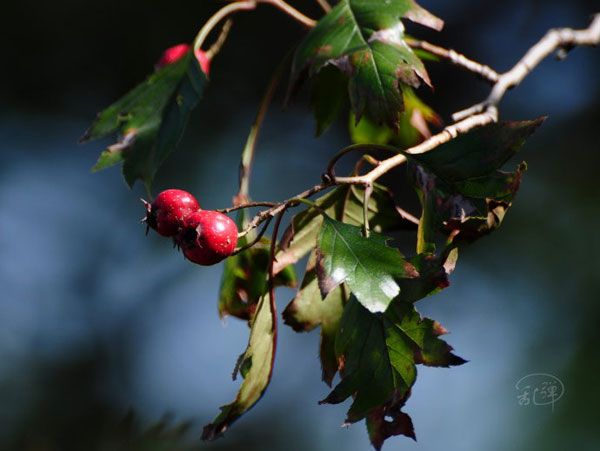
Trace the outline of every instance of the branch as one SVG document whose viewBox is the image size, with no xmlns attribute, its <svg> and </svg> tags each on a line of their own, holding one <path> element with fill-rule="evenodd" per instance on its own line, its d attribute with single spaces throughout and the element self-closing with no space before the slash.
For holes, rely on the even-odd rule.
<svg viewBox="0 0 600 451">
<path fill-rule="evenodd" d="M 451 64 L 471 72 L 483 79 L 491 83 L 496 83 L 499 76 L 497 72 L 488 66 L 469 59 L 463 55 L 458 53 L 451 49 L 450 50 L 437 46 L 425 41 L 410 39 L 405 39 L 406 43 L 413 49 L 420 49 L 446 60 Z"/>
<path fill-rule="evenodd" d="M 486 101 L 464 111 L 469 113 L 455 115 L 455 123 L 446 127 L 439 133 L 432 136 L 419 144 L 378 163 L 376 167 L 366 174 L 347 177 L 336 177 L 332 168 L 340 157 L 351 151 L 366 148 L 389 150 L 386 146 L 364 145 L 349 146 L 335 155 L 329 164 L 322 183 L 291 198 L 258 213 L 239 235 L 244 236 L 263 222 L 290 207 L 298 205 L 301 199 L 305 199 L 319 192 L 336 185 L 361 185 L 367 187 L 389 171 L 407 161 L 405 154 L 421 154 L 429 151 L 475 129 L 498 121 L 498 105 L 507 89 L 518 85 L 532 70 L 539 62 L 558 48 L 568 50 L 579 45 L 598 45 L 600 41 L 600 14 L 596 14 L 590 26 L 584 30 L 574 30 L 567 28 L 550 30 L 540 42 L 530 49 L 514 68 L 503 74 L 499 75 L 489 68 L 454 52 L 419 41 L 411 41 L 425 50 L 444 54 L 450 62 L 478 74 L 492 82 L 497 77 L 490 95 Z M 418 224 L 418 219 L 402 210 L 398 212 L 412 222 Z"/>
<path fill-rule="evenodd" d="M 497 107 L 489 107 L 485 112 L 469 117 L 452 125 L 446 127 L 439 133 L 417 145 L 403 151 L 409 154 L 419 154 L 427 152 L 437 147 L 454 139 L 458 136 L 466 133 L 474 129 L 497 121 L 498 117 Z M 395 167 L 406 162 L 406 157 L 402 154 L 398 154 L 380 162 L 380 164 L 368 173 L 361 176 L 349 177 L 335 177 L 334 184 L 370 184 Z"/>
<path fill-rule="evenodd" d="M 487 99 L 471 107 L 453 114 L 453 120 L 458 121 L 483 111 L 490 106 L 496 107 L 502 99 L 507 90 L 519 85 L 526 76 L 544 59 L 558 49 L 563 51 L 562 56 L 569 50 L 577 46 L 586 45 L 595 46 L 600 44 L 600 12 L 594 15 L 594 17 L 588 28 L 581 30 L 574 30 L 570 28 L 562 28 L 549 30 L 539 42 L 529 49 L 519 62 L 510 70 L 500 75 Z"/>
</svg>

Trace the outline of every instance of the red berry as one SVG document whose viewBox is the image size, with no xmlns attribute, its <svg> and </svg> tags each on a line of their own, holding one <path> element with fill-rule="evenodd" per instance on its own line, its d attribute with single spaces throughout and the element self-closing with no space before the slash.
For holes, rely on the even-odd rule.
<svg viewBox="0 0 600 451">
<path fill-rule="evenodd" d="M 228 217 L 216 211 L 202 210 L 192 213 L 186 217 L 184 227 L 177 239 L 178 244 L 180 245 L 186 258 L 195 263 L 206 266 L 215 264 L 228 257 L 234 252 L 237 243 L 238 231 L 234 222 Z"/>
<path fill-rule="evenodd" d="M 154 228 L 161 236 L 171 237 L 177 235 L 184 224 L 185 217 L 200 209 L 198 202 L 191 194 L 185 191 L 174 189 L 162 191 L 151 204 L 145 202 L 147 210 L 147 215 L 145 219 L 149 227 Z"/>
<path fill-rule="evenodd" d="M 190 49 L 190 45 L 186 44 L 179 44 L 165 50 L 163 54 L 159 60 L 156 65 L 157 68 L 161 68 L 167 65 L 174 63 L 183 57 Z"/>
<path fill-rule="evenodd" d="M 174 63 L 183 57 L 186 53 L 190 51 L 191 46 L 187 44 L 179 44 L 165 50 L 165 51 L 157 63 L 155 68 L 159 69 L 170 64 Z M 200 64 L 201 68 L 207 76 L 209 72 L 211 59 L 208 56 L 203 50 L 199 49 L 195 53 L 196 58 Z"/>
</svg>

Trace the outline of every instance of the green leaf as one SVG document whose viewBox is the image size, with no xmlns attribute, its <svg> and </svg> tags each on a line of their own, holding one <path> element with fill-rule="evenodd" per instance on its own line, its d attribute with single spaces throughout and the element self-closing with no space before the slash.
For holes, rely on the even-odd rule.
<svg viewBox="0 0 600 451">
<path fill-rule="evenodd" d="M 459 365 L 466 361 L 451 352 L 453 348 L 437 337 L 448 332 L 436 322 L 420 316 L 411 303 L 394 302 L 384 314 L 374 314 L 365 309 L 355 297 L 351 296 L 344 310 L 335 340 L 336 355 L 341 363 L 341 381 L 321 403 L 338 404 L 353 395 L 354 400 L 348 411 L 346 423 L 354 423 L 368 416 L 368 426 L 373 443 L 378 449 L 388 436 L 402 434 L 414 437 L 412 424 L 400 410 L 416 378 L 416 364 L 443 367 Z M 386 416 L 391 416 L 396 427 L 385 428 L 381 421 Z"/>
<path fill-rule="evenodd" d="M 394 129 L 398 128 L 399 116 L 404 107 L 401 89 L 404 85 L 419 87 L 421 80 L 430 83 L 428 75 L 422 62 L 404 41 L 404 27 L 400 19 L 404 18 L 438 30 L 442 28 L 443 22 L 419 6 L 412 0 L 391 0 L 375 3 L 371 0 L 341 0 L 308 34 L 296 51 L 292 70 L 291 89 L 296 91 L 306 75 L 313 76 L 328 65 L 332 65 L 349 75 L 348 91 L 353 110 L 358 119 L 365 112 L 378 123 L 384 122 Z"/>
<path fill-rule="evenodd" d="M 219 314 L 221 318 L 230 315 L 245 320 L 251 320 L 260 298 L 266 294 L 268 269 L 270 254 L 270 241 L 264 237 L 260 242 L 248 249 L 228 258 L 225 262 L 218 302 Z M 297 278 L 293 265 L 287 265 L 278 272 L 274 279 L 274 286 L 286 286 L 292 288 L 297 287 Z M 237 215 L 237 223 L 240 229 L 244 229 L 247 224 L 246 212 L 242 209 Z M 250 234 L 239 239 L 238 246 L 243 246 L 247 244 L 249 239 L 253 240 L 254 236 Z"/>
<path fill-rule="evenodd" d="M 158 168 L 180 140 L 191 113 L 201 98 L 207 78 L 196 60 L 189 53 L 174 63 L 166 66 L 148 77 L 145 81 L 98 115 L 94 123 L 82 138 L 81 142 L 119 131 L 120 137 L 118 142 L 108 147 L 101 155 L 93 170 L 100 170 L 123 161 L 123 175 L 130 188 L 137 179 L 143 180 L 149 192 L 153 178 Z"/>
<path fill-rule="evenodd" d="M 435 248 L 435 234 L 443 230 L 452 236 L 453 242 L 463 244 L 469 243 L 499 227 L 520 185 L 521 177 L 527 166 L 522 164 L 512 173 L 499 170 L 521 148 L 525 141 L 546 118 L 541 118 L 532 121 L 496 123 L 476 129 L 426 153 L 415 155 L 405 154 L 409 160 L 414 184 L 421 201 L 423 210 L 418 235 L 418 253 L 433 252 Z"/>
<path fill-rule="evenodd" d="M 333 289 L 323 300 L 320 294 L 315 266 L 316 262 L 314 251 L 309 259 L 301 286 L 293 300 L 289 303 L 282 315 L 285 323 L 291 327 L 297 332 L 306 332 L 320 326 L 321 339 L 320 346 L 320 357 L 322 368 L 322 378 L 330 387 L 337 371 L 338 365 L 334 347 L 336 330 L 343 311 L 343 307 L 347 299 L 347 292 L 342 285 Z"/>
<path fill-rule="evenodd" d="M 348 81 L 346 76 L 338 70 L 333 67 L 326 67 L 318 74 L 313 78 L 310 100 L 310 102 L 316 122 L 316 135 L 319 136 L 327 129 L 336 118 L 345 101 L 345 94 L 347 90 Z"/>
<path fill-rule="evenodd" d="M 384 124 L 378 124 L 367 115 L 363 115 L 358 122 L 354 113 L 350 114 L 349 130 L 352 141 L 357 144 L 380 144 L 384 145 L 393 142 L 397 147 L 402 148 L 412 147 L 431 135 L 428 123 L 441 126 L 441 118 L 427 105 L 418 98 L 411 87 L 403 86 L 402 92 L 405 109 L 399 116 L 399 125 L 396 133 L 388 126 Z"/>
<path fill-rule="evenodd" d="M 367 115 L 363 115 L 358 122 L 355 115 L 351 112 L 350 114 L 349 127 L 350 139 L 356 144 L 375 144 L 384 145 L 390 142 L 394 136 L 394 131 L 385 125 L 379 125 L 372 120 Z"/>
<path fill-rule="evenodd" d="M 388 238 L 373 233 L 369 238 L 363 238 L 361 228 L 343 223 L 325 216 L 319 235 L 316 252 L 319 287 L 324 297 L 337 286 L 342 283 L 346 283 L 359 302 L 372 312 L 384 312 L 392 300 L 400 294 L 400 287 L 395 279 L 417 277 L 418 273 L 412 265 L 406 261 L 398 251 L 385 245 Z"/>
<path fill-rule="evenodd" d="M 274 268 L 276 273 L 282 268 L 290 264 L 294 264 L 309 252 L 315 248 L 323 220 L 322 211 L 329 216 L 348 224 L 361 226 L 363 222 L 364 189 L 360 187 L 347 185 L 336 188 L 315 201 L 315 207 L 311 207 L 294 216 L 280 243 Z M 414 229 L 414 225 L 401 216 L 395 206 L 392 193 L 384 187 L 376 185 L 369 201 L 368 215 L 372 231 L 379 233 L 392 230 Z"/>
<path fill-rule="evenodd" d="M 271 377 L 275 352 L 277 334 L 276 315 L 274 308 L 274 299 L 271 303 L 268 295 L 261 297 L 256 307 L 256 311 L 251 323 L 251 329 L 248 346 L 240 362 L 240 371 L 244 380 L 234 401 L 222 407 L 218 416 L 209 424 L 204 426 L 202 438 L 206 440 L 212 440 L 222 435 L 229 426 L 256 403 L 263 395 L 269 383 Z"/>
</svg>

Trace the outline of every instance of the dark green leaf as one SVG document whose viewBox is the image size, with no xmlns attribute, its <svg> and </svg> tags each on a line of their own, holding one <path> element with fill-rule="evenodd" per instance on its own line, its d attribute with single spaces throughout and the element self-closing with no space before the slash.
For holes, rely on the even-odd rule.
<svg viewBox="0 0 600 451">
<path fill-rule="evenodd" d="M 370 440 L 375 449 L 380 450 L 385 440 L 392 436 L 403 435 L 412 438 L 416 440 L 413 424 L 410 416 L 402 411 L 402 409 L 410 395 L 410 390 L 404 393 L 400 390 L 394 390 L 390 400 L 382 406 L 371 410 L 366 419 L 367 428 Z"/>
<path fill-rule="evenodd" d="M 409 260 L 419 273 L 419 277 L 399 280 L 401 290 L 398 300 L 408 303 L 412 303 L 438 292 L 450 285 L 448 277 L 453 271 L 458 257 L 458 249 L 448 246 L 439 258 L 432 254 L 418 254 Z"/>
<path fill-rule="evenodd" d="M 338 364 L 334 348 L 337 326 L 343 311 L 343 307 L 347 299 L 346 290 L 341 286 L 337 287 L 328 294 L 326 298 L 322 299 L 319 289 L 315 266 L 316 259 L 313 251 L 309 259 L 303 281 L 297 294 L 284 310 L 283 315 L 284 322 L 298 332 L 309 331 L 320 325 L 321 340 L 320 347 L 320 357 L 322 368 L 322 379 L 330 386 L 338 369 Z"/>
<path fill-rule="evenodd" d="M 418 236 L 418 253 L 434 252 L 435 248 L 435 236 L 438 231 L 444 230 L 450 234 L 455 243 L 465 244 L 493 231 L 499 226 L 519 187 L 522 173 L 526 168 L 525 164 L 520 165 L 515 173 L 504 172 L 499 169 L 516 153 L 528 138 L 545 119 L 541 118 L 533 121 L 497 123 L 476 129 L 426 153 L 417 155 L 405 154 L 411 162 L 412 176 L 423 207 Z"/>
<path fill-rule="evenodd" d="M 159 166 L 176 146 L 181 138 L 190 114 L 201 98 L 207 79 L 195 58 L 189 53 L 174 63 L 166 66 L 150 76 L 146 80 L 100 114 L 81 140 L 81 142 L 119 131 L 120 137 L 118 142 L 110 146 L 101 155 L 93 170 L 99 170 L 123 161 L 123 174 L 126 181 L 131 187 L 138 178 L 144 182 L 148 190 Z"/>
<path fill-rule="evenodd" d="M 255 314 L 252 319 L 248 346 L 241 360 L 240 371 L 244 379 L 235 400 L 231 404 L 221 407 L 221 412 L 212 422 L 204 427 L 202 437 L 206 440 L 212 440 L 222 435 L 229 426 L 256 403 L 262 396 L 270 381 L 273 365 L 277 332 L 275 312 L 268 295 L 264 295 L 257 304 Z"/>
<path fill-rule="evenodd" d="M 358 421 L 370 414 L 375 409 L 380 409 L 390 403 L 407 395 L 416 378 L 416 364 L 447 367 L 464 363 L 465 361 L 451 352 L 452 348 L 438 337 L 447 331 L 435 322 L 427 318 L 422 319 L 412 304 L 401 302 L 394 302 L 384 314 L 374 314 L 365 309 L 354 296 L 351 296 L 345 308 L 340 322 L 335 344 L 336 354 L 340 363 L 342 380 L 321 403 L 338 404 L 353 395 L 354 400 L 348 412 L 346 422 L 351 423 Z"/>
<path fill-rule="evenodd" d="M 359 302 L 372 312 L 382 312 L 386 310 L 392 299 L 399 295 L 400 287 L 396 279 L 417 277 L 418 273 L 412 265 L 406 261 L 398 251 L 386 245 L 387 238 L 373 233 L 369 238 L 365 238 L 362 234 L 361 228 L 343 223 L 325 216 L 319 235 L 316 253 L 317 259 L 317 271 L 320 289 L 323 297 L 340 284 L 346 283 Z"/>
<path fill-rule="evenodd" d="M 419 143 L 425 138 L 429 138 L 431 134 L 428 123 L 441 125 L 441 120 L 435 112 L 417 97 L 412 88 L 404 85 L 402 93 L 405 109 L 399 116 L 399 125 L 396 133 L 388 126 L 384 124 L 378 124 L 367 115 L 363 115 L 358 123 L 355 115 L 351 113 L 349 126 L 350 136 L 353 142 L 359 144 L 385 144 L 392 142 L 401 149 L 411 147 Z"/>
<path fill-rule="evenodd" d="M 404 41 L 404 27 L 400 19 L 404 18 L 440 30 L 444 22 L 432 15 L 411 0 L 393 0 L 375 3 L 371 0 L 341 0 L 307 35 L 297 50 L 292 69 L 292 91 L 297 90 L 305 75 L 313 76 L 329 64 L 335 66 L 349 76 L 349 97 L 357 119 L 367 112 L 377 123 L 385 122 L 394 129 L 398 129 L 399 115 L 403 109 L 401 87 L 406 85 L 419 87 L 421 79 L 430 85 L 429 78 L 422 62 Z"/>
<path fill-rule="evenodd" d="M 276 256 L 275 272 L 288 265 L 295 263 L 316 247 L 317 238 L 323 221 L 322 211 L 329 216 L 348 224 L 360 226 L 363 221 L 364 188 L 349 185 L 338 187 L 315 201 L 316 207 L 312 207 L 294 216 L 279 245 L 280 249 Z M 398 212 L 394 203 L 392 194 L 385 187 L 375 186 L 369 201 L 369 218 L 371 229 L 379 233 L 392 230 L 407 229 L 414 230 L 414 225 L 403 218 Z"/>
<path fill-rule="evenodd" d="M 316 122 L 316 135 L 319 136 L 330 126 L 337 116 L 344 103 L 348 84 L 346 76 L 338 70 L 333 67 L 326 67 L 315 76 L 313 80 L 311 92 L 310 102 Z"/>
</svg>

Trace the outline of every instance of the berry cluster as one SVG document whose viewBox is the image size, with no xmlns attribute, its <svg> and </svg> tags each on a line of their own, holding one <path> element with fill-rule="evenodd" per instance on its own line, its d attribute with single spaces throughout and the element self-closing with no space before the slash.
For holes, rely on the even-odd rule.
<svg viewBox="0 0 600 451">
<path fill-rule="evenodd" d="M 146 206 L 147 214 L 143 220 L 149 228 L 156 230 L 160 235 L 173 238 L 177 246 L 182 249 L 185 258 L 195 263 L 206 266 L 215 264 L 228 257 L 234 252 L 237 243 L 238 231 L 234 222 L 228 217 L 215 211 L 201 209 L 197 200 L 188 192 L 175 189 L 170 189 L 160 193 L 152 203 L 143 201 Z"/>
</svg>

